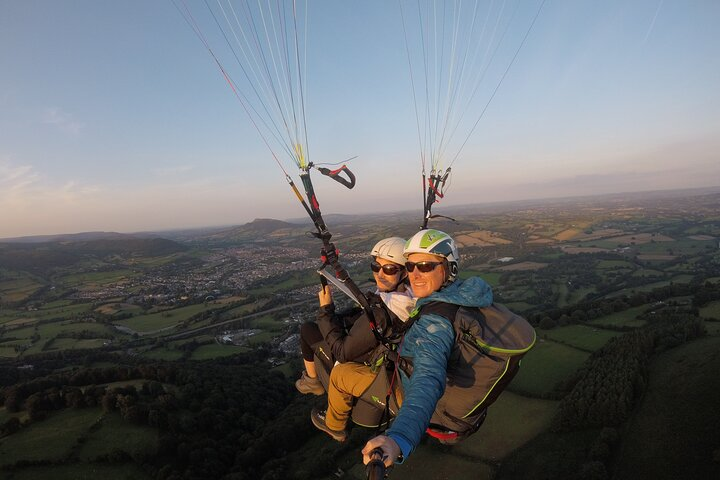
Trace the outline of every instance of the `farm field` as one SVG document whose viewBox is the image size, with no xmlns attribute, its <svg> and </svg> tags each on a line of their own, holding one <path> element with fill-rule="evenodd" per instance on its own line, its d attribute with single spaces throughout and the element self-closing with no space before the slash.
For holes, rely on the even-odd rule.
<svg viewBox="0 0 720 480">
<path fill-rule="evenodd" d="M 193 316 L 199 313 L 219 308 L 219 306 L 212 304 L 206 305 L 201 303 L 178 308 L 165 310 L 160 312 L 137 316 L 115 322 L 129 328 L 142 334 L 147 334 L 159 330 L 171 328 L 187 320 Z"/>
<path fill-rule="evenodd" d="M 588 325 L 596 326 L 600 327 L 604 326 L 627 327 L 637 328 L 645 325 L 647 321 L 635 318 L 639 315 L 645 312 L 649 307 L 647 304 L 642 306 L 634 307 L 626 310 L 597 318 L 587 322 Z"/>
<path fill-rule="evenodd" d="M 605 345 L 609 339 L 614 338 L 622 333 L 613 331 L 581 325 L 569 325 L 546 331 L 542 331 L 542 335 L 547 338 L 556 342 L 568 345 L 584 350 L 594 351 Z"/>
<path fill-rule="evenodd" d="M 31 295 L 44 286 L 42 282 L 35 280 L 32 276 L 15 273 L 8 273 L 0 270 L 0 302 L 21 302 L 29 298 Z"/>
<path fill-rule="evenodd" d="M 68 453 L 77 438 L 86 433 L 90 426 L 98 420 L 102 414 L 100 408 L 90 409 L 66 409 L 52 414 L 44 421 L 35 423 L 6 439 L 0 442 L 0 466 L 23 460 L 29 461 L 46 459 L 51 460 L 58 460 Z"/>
<path fill-rule="evenodd" d="M 325 399 L 296 395 L 292 386 L 302 365 L 301 357 L 280 350 L 280 343 L 298 322 L 315 316 L 318 280 L 312 269 L 287 271 L 313 264 L 320 244 L 305 234 L 310 225 L 270 230 L 280 222 L 262 219 L 255 225 L 215 231 L 167 233 L 184 253 L 145 258 L 146 253 L 129 253 L 121 241 L 111 247 L 80 243 L 69 263 L 61 255 L 73 241 L 38 247 L 49 257 L 32 256 L 29 263 L 0 268 L 0 356 L 10 383 L 42 375 L 92 367 L 108 368 L 108 378 L 129 378 L 125 371 L 110 372 L 116 367 L 148 366 L 137 370 L 171 383 L 178 378 L 190 384 L 163 384 L 169 393 L 196 396 L 187 415 L 225 404 L 247 416 L 233 427 L 181 432 L 181 415 L 164 431 L 124 421 L 117 413 L 104 414 L 99 408 L 57 411 L 0 440 L 0 466 L 10 458 L 36 463 L 10 472 L 0 470 L 0 478 L 16 479 L 146 479 L 150 466 L 165 462 L 168 479 L 194 476 L 189 463 L 205 464 L 205 472 L 226 467 L 201 451 L 227 434 L 236 439 L 257 434 L 265 448 L 275 446 L 275 433 L 291 431 L 301 439 L 297 451 L 275 453 L 271 459 L 244 465 L 251 455 L 229 451 L 226 471 L 258 477 L 288 478 L 286 469 L 319 473 L 304 478 L 365 480 L 364 468 L 358 461 L 358 446 L 339 445 L 313 429 L 307 418 L 311 404 L 322 405 Z M 492 286 L 498 300 L 537 325 L 546 318 L 583 312 L 590 315 L 647 301 L 644 305 L 567 326 L 538 331 L 537 346 L 524 357 L 518 376 L 493 406 L 481 431 L 456 447 L 445 446 L 432 439 L 423 442 L 406 465 L 398 466 L 389 478 L 470 480 L 479 479 L 577 478 L 585 475 L 590 447 L 599 429 L 558 435 L 551 427 L 559 412 L 560 398 L 590 355 L 624 331 L 649 325 L 636 317 L 650 311 L 690 320 L 701 280 L 719 283 L 720 190 L 712 194 L 712 207 L 694 208 L 700 200 L 678 204 L 675 198 L 659 203 L 653 198 L 635 208 L 630 197 L 596 206 L 594 198 L 552 202 L 548 205 L 492 205 L 473 210 L 458 209 L 457 223 L 435 218 L 433 223 L 463 243 L 460 277 L 481 276 Z M 654 441 L 652 426 L 696 406 L 715 422 L 707 432 L 697 413 L 667 422 L 663 435 L 696 447 L 685 455 L 692 463 L 708 463 L 708 446 L 696 443 L 706 437 L 719 447 L 717 419 L 708 414 L 720 403 L 716 379 L 718 343 L 694 342 L 693 348 L 652 366 L 650 388 L 632 409 L 637 415 L 637 437 L 629 436 L 624 447 L 632 456 L 648 442 L 647 460 L 672 447 L 670 439 Z M 344 261 L 363 291 L 371 289 L 367 252 L 380 236 L 417 231 L 417 218 L 406 221 L 397 217 L 347 218 L 329 217 Z M 218 345 L 214 335 L 243 328 L 256 330 L 245 346 Z M 720 341 L 720 322 L 706 321 L 707 341 Z M 699 309 L 705 318 L 720 318 L 720 300 Z M 0 425 L 13 417 L 29 419 L 27 409 L 11 415 L 0 406 Z M 370 429 L 353 428 L 350 443 L 373 435 Z M 238 377 L 270 369 L 274 374 L 247 382 Z M 252 410 L 276 400 L 277 406 L 265 417 Z M 693 471 L 694 478 L 720 478 L 717 471 Z M 146 379 L 110 383 L 109 387 L 132 384 L 139 390 Z M 33 252 L 33 245 L 13 247 L 0 243 L 0 255 L 9 248 Z M 661 401 L 672 397 L 674 410 L 662 410 Z M 718 290 L 702 287 L 704 298 L 714 298 Z M 178 408 L 166 398 L 153 407 Z M 287 362 L 271 369 L 270 356 Z M 612 470 L 613 450 L 607 477 L 622 480 Z M 670 456 L 663 462 L 681 464 L 680 456 Z M 703 378 L 713 391 L 697 389 Z M 221 408 L 215 419 L 235 413 Z M 129 452 L 131 458 L 118 458 L 117 449 Z M 109 454 L 118 460 L 114 463 L 102 463 Z M 635 478 L 646 478 L 633 465 Z M 266 389 L 276 379 L 278 390 Z M 195 454 L 184 458 L 191 444 Z M 153 415 L 151 425 L 165 417 Z M 169 455 L 157 457 L 159 447 Z M 664 477 L 660 467 L 653 477 Z M 617 428 L 624 435 L 627 425 Z"/>
<path fill-rule="evenodd" d="M 6 317 L 8 321 L 4 322 L 7 326 L 18 324 L 31 324 L 37 321 L 57 319 L 69 319 L 72 317 L 81 315 L 91 311 L 92 307 L 91 303 L 79 303 L 75 304 L 64 302 L 59 302 L 51 304 L 47 304 L 37 310 L 31 311 L 15 311 Z"/>
<path fill-rule="evenodd" d="M 720 335 L 720 322 L 714 321 L 716 322 L 709 322 L 705 321 L 705 327 L 708 335 L 711 335 L 716 336 Z"/>
<path fill-rule="evenodd" d="M 248 290 L 248 294 L 255 296 L 266 296 L 277 292 L 290 290 L 307 286 L 318 284 L 317 276 L 314 272 L 308 271 L 301 271 L 299 272 L 293 272 L 290 276 L 290 278 L 278 282 L 274 282 L 270 285 L 256 288 Z"/>
<path fill-rule="evenodd" d="M 84 461 L 94 461 L 98 456 L 110 454 L 115 450 L 122 450 L 132 455 L 144 453 L 150 454 L 157 450 L 158 431 L 154 428 L 132 424 L 122 420 L 117 412 L 103 417 L 99 424 L 99 428 L 90 432 L 78 452 L 78 457 Z"/>
<path fill-rule="evenodd" d="M 714 318 L 720 320 L 720 301 L 716 301 L 710 303 L 705 306 L 700 308 L 700 316 Z"/>
<path fill-rule="evenodd" d="M 487 419 L 478 432 L 453 448 L 455 452 L 489 461 L 493 463 L 500 461 L 513 451 L 520 447 L 543 431 L 548 429 L 554 416 L 557 412 L 557 401 L 528 398 L 505 391 L 489 409 Z"/>
<path fill-rule="evenodd" d="M 203 345 L 194 350 L 190 358 L 193 360 L 204 360 L 234 355 L 248 350 L 248 348 L 231 345 L 222 345 L 214 343 L 207 345 Z"/>
<path fill-rule="evenodd" d="M 89 290 L 99 288 L 106 285 L 120 282 L 122 280 L 128 280 L 133 278 L 139 276 L 139 272 L 127 269 L 114 270 L 101 272 L 88 272 L 76 273 L 60 277 L 57 281 L 68 287 L 82 287 L 82 290 Z"/>
<path fill-rule="evenodd" d="M 179 350 L 174 350 L 164 347 L 156 348 L 151 350 L 145 351 L 140 354 L 142 357 L 150 359 L 168 361 L 174 361 L 179 360 L 182 356 L 183 352 Z"/>
<path fill-rule="evenodd" d="M 584 288 L 578 288 L 571 291 L 567 297 L 567 304 L 575 304 L 582 301 L 587 295 L 592 294 L 596 292 L 596 287 L 586 287 Z"/>
<path fill-rule="evenodd" d="M 720 376 L 706 373 L 720 371 L 720 337 L 699 339 L 661 354 L 651 363 L 648 389 L 644 396 L 637 413 L 627 426 L 614 468 L 614 478 L 621 480 L 643 478 L 669 479 L 682 478 L 718 478 L 720 474 L 720 464 L 712 461 L 720 444 L 720 415 L 707 416 L 706 412 L 715 411 L 720 403 Z"/>
<path fill-rule="evenodd" d="M 510 391 L 520 393 L 526 393 L 533 396 L 539 396 L 551 392 L 557 383 L 570 377 L 585 361 L 590 354 L 568 346 L 539 338 L 534 348 L 523 358 L 520 370 L 509 386 Z"/>
</svg>

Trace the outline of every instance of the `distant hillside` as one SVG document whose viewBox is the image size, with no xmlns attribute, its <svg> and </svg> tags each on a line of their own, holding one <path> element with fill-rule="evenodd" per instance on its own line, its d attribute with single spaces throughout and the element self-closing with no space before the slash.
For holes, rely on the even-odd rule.
<svg viewBox="0 0 720 480">
<path fill-rule="evenodd" d="M 253 221 L 240 226 L 231 227 L 226 229 L 203 235 L 198 236 L 192 239 L 195 242 L 204 242 L 220 244 L 233 243 L 244 243 L 262 241 L 266 240 L 271 235 L 275 237 L 292 236 L 302 236 L 304 231 L 308 230 L 309 225 L 300 225 L 273 219 L 255 219 Z"/>
<path fill-rule="evenodd" d="M 100 260 L 109 256 L 140 256 L 147 257 L 162 256 L 184 251 L 188 248 L 173 241 L 160 238 L 145 239 L 128 236 L 122 236 L 122 238 L 82 241 L 73 241 L 34 243 L 0 243 L 0 266 L 13 270 L 25 271 L 41 275 L 46 274 L 54 269 L 67 267 L 88 259 L 95 259 Z"/>
<path fill-rule="evenodd" d="M 125 239 L 136 238 L 136 235 L 132 235 L 113 232 L 105 232 L 98 231 L 94 232 L 84 232 L 72 234 L 43 235 L 8 238 L 0 239 L 0 243 L 32 243 L 69 242 L 74 242 L 98 240 L 121 240 Z"/>
</svg>

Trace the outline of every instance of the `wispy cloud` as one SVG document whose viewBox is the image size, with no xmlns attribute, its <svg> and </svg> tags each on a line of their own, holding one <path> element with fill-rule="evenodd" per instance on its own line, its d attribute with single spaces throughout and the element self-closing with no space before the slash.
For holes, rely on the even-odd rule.
<svg viewBox="0 0 720 480">
<path fill-rule="evenodd" d="M 58 108 L 53 107 L 45 109 L 42 113 L 42 123 L 53 125 L 62 131 L 73 135 L 77 135 L 85 128 L 85 124 L 74 119 L 72 114 L 67 113 Z"/>
<path fill-rule="evenodd" d="M 6 161 L 0 160 L 0 195 L 4 196 L 15 195 L 30 188 L 34 184 L 36 184 L 39 178 L 38 174 L 34 171 L 33 167 L 28 165 L 13 165 Z"/>
<path fill-rule="evenodd" d="M 71 180 L 67 180 L 61 184 L 56 182 L 40 173 L 31 165 L 17 165 L 7 160 L 0 158 L 0 208 L 3 208 L 5 203 L 11 203 L 15 206 L 22 205 L 34 205 L 46 202 L 69 203 L 83 200 L 97 193 L 99 189 L 95 186 L 87 185 Z"/>
<path fill-rule="evenodd" d="M 660 10 L 663 4 L 664 0 L 660 0 L 657 7 L 654 15 L 642 43 L 644 45 L 647 41 L 654 27 Z"/>
</svg>

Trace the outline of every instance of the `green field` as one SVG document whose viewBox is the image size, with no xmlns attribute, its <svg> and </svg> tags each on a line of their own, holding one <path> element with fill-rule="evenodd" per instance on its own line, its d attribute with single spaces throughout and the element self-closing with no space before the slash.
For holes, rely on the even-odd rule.
<svg viewBox="0 0 720 480">
<path fill-rule="evenodd" d="M 693 280 L 694 276 L 689 274 L 683 274 L 677 275 L 667 280 L 654 282 L 621 290 L 608 295 L 607 298 L 612 298 L 623 295 L 630 295 L 637 292 L 650 292 L 655 289 L 668 286 L 673 283 L 676 284 L 685 284 L 689 283 Z"/>
<path fill-rule="evenodd" d="M 24 325 L 34 323 L 40 320 L 46 320 L 57 319 L 62 320 L 81 315 L 90 311 L 92 307 L 90 303 L 82 303 L 77 304 L 50 306 L 46 305 L 39 309 L 34 311 L 16 311 L 4 313 L 0 317 L 0 322 L 4 323 L 9 326 L 20 324 Z"/>
<path fill-rule="evenodd" d="M 650 307 L 647 305 L 631 308 L 626 310 L 597 318 L 586 323 L 589 325 L 601 327 L 604 326 L 623 326 L 635 328 L 641 327 L 645 325 L 646 321 L 635 318 L 646 311 Z"/>
<path fill-rule="evenodd" d="M 182 351 L 169 349 L 165 347 L 160 347 L 141 353 L 141 357 L 159 360 L 172 361 L 179 360 L 183 353 Z"/>
<path fill-rule="evenodd" d="M 716 336 L 720 335 L 720 322 L 709 322 L 705 321 L 705 327 L 708 335 Z"/>
<path fill-rule="evenodd" d="M 255 317 L 247 320 L 245 328 L 251 328 L 260 329 L 266 332 L 279 332 L 284 331 L 285 325 L 282 321 L 275 318 L 272 314 L 268 314 Z"/>
<path fill-rule="evenodd" d="M 101 305 L 94 310 L 97 312 L 106 315 L 113 315 L 126 314 L 137 315 L 143 313 L 143 308 L 136 305 L 119 302 L 112 302 Z"/>
<path fill-rule="evenodd" d="M 564 278 L 560 278 L 553 286 L 553 290 L 558 296 L 557 305 L 560 307 L 565 307 L 568 303 L 569 290 L 567 285 L 567 281 Z"/>
<path fill-rule="evenodd" d="M 720 337 L 699 339 L 663 353 L 651 363 L 648 388 L 636 414 L 627 425 L 621 446 L 617 455 L 613 478 L 624 479 L 652 478 L 663 479 L 686 478 L 708 479 L 720 477 L 720 464 L 717 457 L 720 443 L 720 416 L 716 413 L 720 400 L 720 367 Z"/>
<path fill-rule="evenodd" d="M 172 327 L 187 320 L 194 315 L 202 312 L 219 308 L 219 305 L 213 304 L 203 304 L 201 303 L 187 306 L 139 316 L 121 320 L 116 322 L 140 333 L 148 333 L 163 329 Z"/>
<path fill-rule="evenodd" d="M 597 268 L 602 269 L 625 270 L 634 270 L 636 266 L 632 263 L 627 261 L 621 260 L 600 260 L 596 266 Z"/>
<path fill-rule="evenodd" d="M 27 345 L 31 343 L 31 338 L 36 334 L 40 337 L 24 354 L 31 354 L 40 353 L 44 349 L 49 350 L 99 348 L 108 340 L 118 335 L 113 329 L 107 325 L 87 322 L 71 322 L 60 320 L 54 322 L 41 324 L 34 327 L 25 327 L 5 332 L 2 337 L 15 339 L 4 343 L 0 343 L 0 356 L 16 356 L 13 347 L 17 345 Z M 55 338 L 62 333 L 76 333 L 86 331 L 94 334 L 95 338 L 80 339 L 68 338 Z M 50 344 L 46 345 L 49 340 L 53 340 Z"/>
<path fill-rule="evenodd" d="M 489 284 L 494 287 L 499 284 L 502 273 L 500 272 L 490 272 L 478 269 L 470 268 L 465 269 L 460 270 L 459 278 L 464 280 L 468 278 L 478 276 L 485 280 Z"/>
<path fill-rule="evenodd" d="M 712 302 L 701 308 L 700 309 L 700 316 L 708 318 L 714 318 L 720 320 L 720 301 L 715 301 L 717 302 Z"/>
<path fill-rule="evenodd" d="M 87 331 L 97 334 L 98 337 L 109 338 L 114 334 L 114 329 L 110 326 L 104 324 L 87 322 L 76 322 L 72 323 L 64 322 L 54 322 L 38 326 L 38 332 L 43 338 L 55 336 L 61 333 L 65 333 Z"/>
<path fill-rule="evenodd" d="M 487 420 L 477 433 L 454 447 L 443 446 L 431 439 L 421 444 L 404 464 L 395 466 L 390 475 L 391 479 L 446 479 L 461 480 L 490 479 L 494 478 L 495 465 L 509 454 L 548 428 L 557 408 L 557 402 L 525 398 L 506 391 L 490 409 Z M 366 478 L 364 467 L 358 460 L 358 453 L 352 452 L 343 456 L 344 464 L 351 465 L 344 478 L 362 480 Z"/>
<path fill-rule="evenodd" d="M 505 480 L 518 480 L 537 479 L 552 480 L 556 479 L 609 478 L 609 477 L 594 476 L 582 477 L 577 470 L 577 466 L 587 461 L 588 449 L 599 433 L 595 430 L 584 430 L 582 431 L 562 434 L 554 433 L 550 431 L 543 432 L 530 442 L 514 452 L 503 462 L 499 466 L 499 470 L 495 478 Z M 653 477 L 637 477 L 643 479 Z"/>
<path fill-rule="evenodd" d="M 660 277 L 664 276 L 663 272 L 656 270 L 643 268 L 637 270 L 633 272 L 632 276 L 635 277 Z"/>
<path fill-rule="evenodd" d="M 539 396 L 551 392 L 557 383 L 568 378 L 585 362 L 589 354 L 574 348 L 538 338 L 536 345 L 522 360 L 520 371 L 509 386 L 509 390 Z"/>
<path fill-rule="evenodd" d="M 499 461 L 549 427 L 552 419 L 557 412 L 557 401 L 543 400 L 524 397 L 505 391 L 489 409 L 487 419 L 478 432 L 452 449 L 458 453 L 484 459 L 493 462 Z"/>
<path fill-rule="evenodd" d="M 61 338 L 53 341 L 50 347 L 45 351 L 76 349 L 85 349 L 98 348 L 102 347 L 107 340 L 103 339 L 83 339 Z"/>
<path fill-rule="evenodd" d="M 278 282 L 274 282 L 267 286 L 248 290 L 248 294 L 255 296 L 264 296 L 275 293 L 294 289 L 317 284 L 318 282 L 316 273 L 311 270 L 303 271 L 293 272 L 288 279 Z"/>
<path fill-rule="evenodd" d="M 86 461 L 94 461 L 98 456 L 109 454 L 116 450 L 122 450 L 132 455 L 145 453 L 150 454 L 157 450 L 158 431 L 153 428 L 124 422 L 117 412 L 103 417 L 98 428 L 89 433 L 78 453 L 80 459 Z"/>
<path fill-rule="evenodd" d="M 207 345 L 202 345 L 193 351 L 191 358 L 191 360 L 203 360 L 234 355 L 248 350 L 245 348 L 232 345 L 221 345 L 214 343 Z"/>
<path fill-rule="evenodd" d="M 77 438 L 86 433 L 89 427 L 101 417 L 101 408 L 91 409 L 68 409 L 52 414 L 44 421 L 35 423 L 10 436 L 0 440 L 0 465 L 10 464 L 20 460 L 40 460 L 44 459 L 57 460 L 67 454 Z"/>
<path fill-rule="evenodd" d="M 126 269 L 116 270 L 101 272 L 84 272 L 67 275 L 59 278 L 58 282 L 70 287 L 75 287 L 82 286 L 83 290 L 87 290 L 129 279 L 139 276 L 141 273 Z"/>
<path fill-rule="evenodd" d="M 36 280 L 29 275 L 20 273 L 0 271 L 0 302 L 21 302 L 29 297 L 39 289 L 45 285 Z"/>
<path fill-rule="evenodd" d="M 557 342 L 576 347 L 585 350 L 595 351 L 605 345 L 610 338 L 620 335 L 618 332 L 601 329 L 583 325 L 569 325 L 542 332 L 543 336 Z"/>
</svg>

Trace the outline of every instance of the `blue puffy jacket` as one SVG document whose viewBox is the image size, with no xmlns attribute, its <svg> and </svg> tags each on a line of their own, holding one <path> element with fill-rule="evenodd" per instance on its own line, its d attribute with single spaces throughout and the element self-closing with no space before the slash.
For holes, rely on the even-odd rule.
<svg viewBox="0 0 720 480">
<path fill-rule="evenodd" d="M 468 307 L 487 307 L 492 304 L 493 298 L 491 287 L 480 277 L 472 277 L 464 281 L 458 281 L 418 301 L 415 309 L 420 311 L 420 316 L 407 332 L 400 347 L 400 356 L 412 359 L 413 371 L 409 378 L 401 371 L 402 384 L 404 392 L 402 405 L 395 420 L 385 434 L 397 442 L 405 459 L 419 443 L 428 426 L 437 403 L 445 389 L 447 365 L 455 340 L 455 335 L 452 320 L 436 314 L 422 314 L 422 305 L 436 301 Z"/>
</svg>

